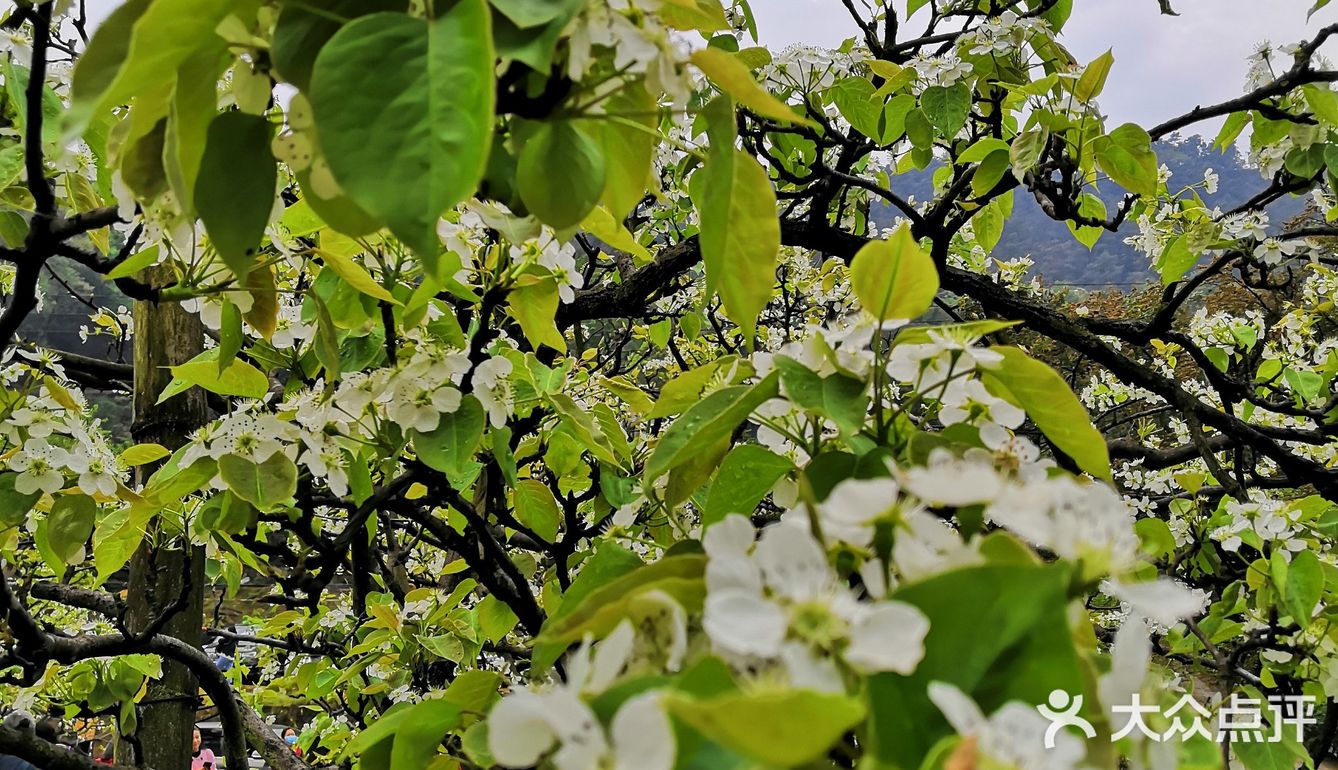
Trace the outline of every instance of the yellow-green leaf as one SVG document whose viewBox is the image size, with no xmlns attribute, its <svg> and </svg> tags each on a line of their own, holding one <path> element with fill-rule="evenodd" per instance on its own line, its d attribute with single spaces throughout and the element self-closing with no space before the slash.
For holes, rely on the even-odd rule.
<svg viewBox="0 0 1338 770">
<path fill-rule="evenodd" d="M 707 275 L 707 293 L 720 293 L 726 316 L 741 328 L 745 340 L 752 340 L 757 317 L 770 300 L 775 284 L 775 273 L 781 243 L 774 188 L 764 168 L 750 154 L 730 147 L 714 149 L 691 185 L 692 198 L 700 215 L 700 244 Z"/>
<path fill-rule="evenodd" d="M 747 66 L 729 53 L 721 49 L 708 47 L 692 53 L 691 60 L 714 84 L 741 104 L 761 116 L 792 123 L 798 123 L 816 127 L 810 120 L 794 112 L 791 108 L 764 89 L 753 77 Z"/>
<path fill-rule="evenodd" d="M 326 266 L 332 270 L 346 283 L 358 291 L 376 299 L 396 305 L 402 304 L 382 286 L 375 281 L 368 271 L 344 253 L 325 249 L 316 249 Z"/>
<path fill-rule="evenodd" d="M 1086 409 L 1060 374 L 1048 365 L 1031 357 L 1019 348 L 1007 346 L 996 346 L 991 349 L 1003 356 L 1001 361 L 982 372 L 982 381 L 991 391 L 1020 407 L 1054 446 L 1074 460 L 1078 467 L 1096 477 L 1108 481 L 1113 477 L 1105 438 L 1093 425 Z"/>
<path fill-rule="evenodd" d="M 1113 51 L 1109 50 L 1087 65 L 1074 87 L 1074 94 L 1079 100 L 1086 102 L 1099 95 L 1103 89 L 1114 62 Z"/>
<path fill-rule="evenodd" d="M 566 352 L 565 340 L 553 321 L 560 303 L 556 278 L 546 277 L 528 281 L 511 292 L 508 298 L 508 308 L 511 315 L 520 325 L 528 340 L 536 347 L 546 345 L 561 352 Z"/>
<path fill-rule="evenodd" d="M 167 457 L 171 454 L 163 445 L 152 444 L 138 444 L 127 449 L 118 456 L 119 463 L 127 467 L 133 467 L 150 463 Z"/>
<path fill-rule="evenodd" d="M 870 241 L 856 254 L 851 265 L 852 288 L 866 310 L 879 321 L 912 319 L 918 317 L 930 307 L 939 288 L 938 272 L 932 258 L 920 248 L 907 225 L 903 224 L 887 241 Z"/>
</svg>

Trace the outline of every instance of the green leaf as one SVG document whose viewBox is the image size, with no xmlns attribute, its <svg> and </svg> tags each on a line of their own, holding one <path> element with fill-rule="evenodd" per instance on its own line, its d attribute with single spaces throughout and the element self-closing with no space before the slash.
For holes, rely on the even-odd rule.
<svg viewBox="0 0 1338 770">
<path fill-rule="evenodd" d="M 866 243 L 853 258 L 850 270 L 852 289 L 867 312 L 880 321 L 913 319 L 921 315 L 930 307 L 939 287 L 938 273 L 932 258 L 922 250 L 911 233 L 909 225 L 903 224 L 888 240 L 877 240 Z"/>
<path fill-rule="evenodd" d="M 634 209 L 646 193 L 648 186 L 653 184 L 652 167 L 658 141 L 657 127 L 659 123 L 658 105 L 641 82 L 633 81 L 608 98 L 606 105 L 607 112 L 627 114 L 627 118 L 621 121 L 605 120 L 600 122 L 600 139 L 606 161 L 606 180 L 601 201 L 615 220 L 620 221 Z"/>
<path fill-rule="evenodd" d="M 649 263 L 654 259 L 649 251 L 637 241 L 633 235 L 603 207 L 595 207 L 581 223 L 581 228 L 613 248 L 629 253 L 639 263 Z"/>
<path fill-rule="evenodd" d="M 555 542 L 562 516 L 555 498 L 549 487 L 540 481 L 532 479 L 524 479 L 517 483 L 514 493 L 514 507 L 517 520 L 548 542 Z"/>
<path fill-rule="evenodd" d="M 26 92 L 29 80 L 29 68 L 15 64 L 12 59 L 4 64 L 5 88 L 14 111 L 14 126 L 18 131 L 20 136 L 26 136 L 27 109 Z M 42 139 L 44 143 L 52 143 L 60 138 L 60 121 L 65 111 L 64 104 L 56 93 L 48 86 L 44 85 L 42 97 Z"/>
<path fill-rule="evenodd" d="M 1331 126 L 1338 126 L 1338 95 L 1327 87 L 1309 83 L 1302 88 L 1307 103 L 1315 115 Z"/>
<path fill-rule="evenodd" d="M 702 397 L 703 391 L 712 385 L 719 385 L 723 374 L 734 374 L 737 370 L 739 360 L 733 356 L 725 356 L 679 374 L 662 386 L 658 398 L 646 416 L 651 419 L 670 416 L 680 413 L 698 402 Z M 741 378 L 735 374 L 724 384 L 731 384 L 739 382 Z M 751 373 L 750 367 L 746 372 Z"/>
<path fill-rule="evenodd" d="M 546 605 L 549 612 L 546 625 L 557 625 L 580 609 L 587 599 L 597 592 L 600 588 L 642 567 L 643 563 L 637 555 L 610 540 L 600 540 L 594 547 L 593 555 L 588 558 L 572 583 L 562 596 L 556 608 Z M 536 643 L 533 660 L 534 670 L 545 671 L 557 658 L 567 645 L 559 643 L 549 644 Z"/>
<path fill-rule="evenodd" d="M 647 416 L 655 404 L 650 397 L 644 390 L 634 384 L 625 376 L 611 377 L 599 377 L 598 382 L 629 406 L 637 415 Z"/>
<path fill-rule="evenodd" d="M 100 584 L 126 564 L 143 539 L 146 526 L 158 509 L 151 504 L 132 504 L 113 511 L 96 524 L 92 538 L 94 561 Z"/>
<path fill-rule="evenodd" d="M 1020 566 L 983 566 L 954 570 L 901 588 L 892 598 L 918 607 L 930 621 L 925 644 L 925 656 L 910 677 L 890 672 L 872 676 L 868 682 L 869 718 L 868 753 L 886 767 L 917 768 L 936 743 L 954 731 L 928 697 L 927 688 L 933 680 L 955 685 L 976 701 L 987 715 L 1012 699 L 1031 704 L 1043 703 L 1051 690 L 1058 688 L 1076 694 L 1087 690 L 1066 616 L 1068 571 L 1064 565 Z"/>
<path fill-rule="evenodd" d="M 1221 130 L 1214 140 L 1213 147 L 1220 152 L 1224 151 L 1230 146 L 1234 144 L 1244 129 L 1251 122 L 1251 114 L 1247 112 L 1235 112 L 1228 116 Z"/>
<path fill-rule="evenodd" d="M 277 178 L 277 165 L 270 151 L 271 129 L 267 118 L 230 110 L 219 115 L 209 125 L 208 136 L 195 189 L 195 203 L 210 239 L 224 262 L 240 281 L 250 272 L 274 206 Z"/>
<path fill-rule="evenodd" d="M 106 274 L 105 279 L 110 281 L 119 278 L 131 276 L 156 263 L 159 257 L 159 248 L 156 244 L 130 256 Z"/>
<path fill-rule="evenodd" d="M 483 174 L 492 142 L 495 93 L 490 13 L 485 0 L 459 0 L 431 21 L 386 12 L 362 17 L 346 25 L 327 42 L 316 59 L 309 96 L 322 147 L 339 185 L 358 206 L 388 226 L 394 234 L 422 256 L 434 255 L 441 251 L 435 227 L 444 210 L 474 195 Z"/>
<path fill-rule="evenodd" d="M 783 394 L 796 405 L 833 421 L 846 436 L 856 434 L 863 427 L 868 405 L 867 384 L 863 381 L 837 372 L 823 377 L 797 361 L 785 356 L 776 356 L 774 361 L 781 378 L 780 382 Z"/>
<path fill-rule="evenodd" d="M 541 123 L 525 144 L 518 160 L 516 182 L 521 199 L 532 214 L 555 229 L 564 229 L 580 224 L 596 205 L 604 189 L 606 178 L 606 161 L 601 145 L 572 120 L 557 119 Z"/>
<path fill-rule="evenodd" d="M 177 76 L 180 65 L 200 48 L 210 46 L 220 39 L 214 32 L 218 25 L 238 4 L 237 0 L 131 0 L 118 8 L 97 29 L 84 54 L 78 59 L 73 76 L 71 107 L 66 117 L 67 135 L 77 135 L 97 112 L 128 102 L 133 96 L 172 82 Z"/>
<path fill-rule="evenodd" d="M 956 162 L 960 164 L 980 162 L 991 155 L 999 152 L 1008 153 L 1010 149 L 1010 145 L 1002 140 L 990 137 L 986 137 L 974 143 L 957 157 Z"/>
<path fill-rule="evenodd" d="M 905 117 L 915 105 L 914 98 L 903 93 L 885 102 L 867 78 L 852 76 L 842 79 L 831 90 L 833 100 L 843 117 L 858 131 L 883 146 L 893 143 L 905 132 Z"/>
<path fill-rule="evenodd" d="M 526 28 L 544 25 L 558 18 L 564 18 L 583 5 L 582 0 L 492 0 L 491 5 L 518 27 Z"/>
<path fill-rule="evenodd" d="M 402 304 L 387 289 L 375 281 L 369 272 L 348 255 L 334 250 L 318 249 L 317 252 L 326 266 L 328 267 L 346 283 L 359 292 L 375 299 L 395 305 Z"/>
<path fill-rule="evenodd" d="M 1048 137 L 1047 133 L 1039 129 L 1033 129 L 1020 133 L 1013 141 L 1010 147 L 1010 160 L 1016 177 L 1020 179 L 1029 171 L 1037 165 L 1044 150 Z"/>
<path fill-rule="evenodd" d="M 1108 450 L 1103 436 L 1092 424 L 1087 411 L 1060 374 L 1048 365 L 1030 357 L 1019 348 L 997 345 L 991 349 L 1003 356 L 1003 360 L 981 373 L 982 381 L 993 391 L 1021 407 L 1041 431 L 1056 447 L 1074 460 L 1080 468 L 1095 477 L 1110 482 L 1112 478 Z"/>
<path fill-rule="evenodd" d="M 639 567 L 607 582 L 579 600 L 573 600 L 570 595 L 563 602 L 564 608 L 571 602 L 570 610 L 547 620 L 535 644 L 565 646 L 582 639 L 588 634 L 598 639 L 610 632 L 628 615 L 633 603 L 641 594 L 651 591 L 662 591 L 675 598 L 688 612 L 699 611 L 705 596 L 705 557 L 696 553 L 665 557 L 656 562 Z"/>
<path fill-rule="evenodd" d="M 990 154 L 979 163 L 971 180 L 972 193 L 977 196 L 983 196 L 992 190 L 1009 171 L 1011 167 L 1011 160 L 1008 152 L 998 151 Z"/>
<path fill-rule="evenodd" d="M 462 398 L 460 407 L 454 412 L 441 415 L 437 428 L 428 433 L 411 432 L 413 449 L 423 463 L 434 469 L 446 474 L 452 481 L 469 476 L 477 465 L 473 458 L 482 441 L 486 417 L 482 406 L 475 396 L 468 394 Z"/>
<path fill-rule="evenodd" d="M 294 463 L 283 452 L 276 452 L 259 464 L 247 458 L 232 454 L 223 455 L 218 461 L 219 474 L 234 494 L 264 512 L 273 510 L 292 498 L 295 494 L 298 471 Z"/>
<path fill-rule="evenodd" d="M 183 212 L 196 213 L 195 191 L 208 143 L 208 132 L 218 113 L 218 80 L 231 58 L 223 41 L 219 38 L 184 61 L 171 93 L 169 108 L 169 121 L 164 139 L 163 166 L 170 187 L 177 196 Z"/>
<path fill-rule="evenodd" d="M 811 120 L 797 113 L 758 84 L 745 64 L 732 54 L 717 48 L 707 47 L 698 50 L 691 55 L 691 62 L 696 66 L 721 90 L 743 106 L 760 116 L 782 121 L 817 127 Z"/>
<path fill-rule="evenodd" d="M 221 313 L 217 362 L 218 370 L 221 374 L 234 361 L 241 350 L 245 341 L 245 336 L 242 326 L 242 315 L 239 308 L 232 302 L 224 299 Z"/>
<path fill-rule="evenodd" d="M 340 19 L 350 20 L 378 12 L 406 11 L 409 6 L 408 0 L 305 0 L 299 3 L 284 3 L 281 7 L 272 35 L 270 53 L 275 67 L 281 77 L 304 92 L 309 89 L 314 64 L 321 49 L 339 30 L 343 24 Z"/>
<path fill-rule="evenodd" d="M 148 444 L 137 444 L 123 451 L 118 458 L 118 462 L 125 467 L 133 467 L 152 463 L 170 456 L 170 451 L 158 444 L 150 443 Z"/>
<path fill-rule="evenodd" d="M 1081 102 L 1087 102 L 1099 95 L 1102 91 L 1114 62 L 1113 50 L 1109 50 L 1096 59 L 1089 63 L 1076 83 L 1074 89 L 1074 94 Z"/>
<path fill-rule="evenodd" d="M 1097 219 L 1104 220 L 1107 212 L 1104 202 L 1097 196 L 1090 193 L 1082 193 L 1079 197 L 1077 209 L 1079 214 Z M 1071 221 L 1067 221 L 1066 225 L 1077 240 L 1090 250 L 1105 232 L 1104 228 L 1084 225 L 1080 226 Z"/>
<path fill-rule="evenodd" d="M 308 294 L 316 308 L 317 320 L 317 331 L 314 345 L 317 359 L 325 370 L 327 382 L 333 382 L 339 379 L 342 367 L 340 346 L 337 337 L 337 331 L 326 304 L 314 291 Z"/>
<path fill-rule="evenodd" d="M 1188 237 L 1180 236 L 1175 239 L 1164 248 L 1156 263 L 1156 268 L 1161 274 L 1162 285 L 1167 286 L 1181 279 L 1199 261 L 1199 255 L 1190 250 Z"/>
<path fill-rule="evenodd" d="M 777 767 L 796 767 L 820 760 L 841 737 L 865 717 L 865 707 L 860 701 L 843 695 L 804 690 L 775 691 L 733 692 L 706 699 L 697 699 L 676 693 L 664 699 L 666 710 L 675 717 L 716 743 L 765 765 Z"/>
<path fill-rule="evenodd" d="M 673 422 L 665 432 L 644 467 L 644 482 L 648 483 L 730 436 L 738 425 L 744 421 L 758 405 L 778 394 L 779 373 L 774 371 L 763 380 L 753 386 L 733 386 L 716 391 L 702 400 Z"/>
<path fill-rule="evenodd" d="M 730 23 L 724 12 L 720 0 L 670 0 L 661 4 L 657 13 L 665 25 L 673 29 L 682 30 L 695 30 L 708 34 L 730 28 Z"/>
<path fill-rule="evenodd" d="M 772 297 L 781 242 L 774 189 L 766 171 L 750 154 L 732 147 L 719 147 L 712 150 L 704 166 L 692 180 L 692 198 L 700 217 L 700 244 L 707 275 L 707 294 L 719 292 L 727 317 L 740 327 L 745 340 L 751 341 L 758 316 Z"/>
<path fill-rule="evenodd" d="M 378 719 L 361 732 L 345 747 L 344 756 L 359 756 L 361 767 L 389 770 L 421 770 L 430 766 L 431 761 L 438 751 L 442 738 L 462 723 L 463 706 L 445 698 L 437 698 L 394 710 Z"/>
<path fill-rule="evenodd" d="M 159 403 L 194 386 L 222 395 L 261 399 L 268 391 L 269 383 L 264 373 L 244 361 L 236 359 L 220 373 L 217 364 L 218 349 L 214 348 L 185 363 L 171 368 L 174 379 L 157 399 Z"/>
<path fill-rule="evenodd" d="M 1308 753 L 1287 731 L 1294 729 L 1284 724 L 1280 730 L 1284 740 L 1274 741 L 1245 742 L 1240 740 L 1231 741 L 1231 751 L 1246 770 L 1296 770 L 1301 767 L 1313 768 L 1313 762 Z"/>
<path fill-rule="evenodd" d="M 13 472 L 0 473 L 0 529 L 6 529 L 22 525 L 27 519 L 27 514 L 31 511 L 32 507 L 42 496 L 41 492 L 25 494 L 20 493 L 15 490 L 15 482 L 20 474 Z"/>
<path fill-rule="evenodd" d="M 1000 240 L 1006 223 L 1011 213 L 1011 192 L 991 201 L 986 205 L 980 208 L 972 218 L 973 229 L 977 242 L 988 255 L 996 247 Z"/>
<path fill-rule="evenodd" d="M 59 557 L 62 564 L 71 564 L 81 551 L 91 535 L 95 526 L 97 506 L 93 499 L 85 495 L 64 495 L 57 497 L 47 518 L 46 534 L 48 543 L 54 554 Z"/>
<path fill-rule="evenodd" d="M 920 99 L 921 108 L 932 126 L 938 130 L 940 136 L 951 139 L 965 126 L 971 108 L 971 88 L 964 83 L 960 82 L 949 87 L 931 86 L 925 90 Z"/>
<path fill-rule="evenodd" d="M 763 447 L 752 444 L 744 444 L 736 447 L 726 456 L 710 489 L 702 516 L 702 528 L 707 527 L 733 513 L 750 515 L 779 479 L 795 467 L 788 458 L 778 455 Z"/>
<path fill-rule="evenodd" d="M 566 352 L 566 341 L 554 321 L 559 304 L 559 289 L 555 278 L 547 277 L 538 279 L 534 276 L 525 276 L 526 282 L 511 291 L 508 297 L 508 311 L 521 327 L 526 337 L 536 349 L 542 344 L 561 352 Z"/>
<path fill-rule="evenodd" d="M 1296 554 L 1289 565 L 1285 585 L 1284 598 L 1287 611 L 1301 628 L 1308 626 L 1315 608 L 1323 596 L 1325 581 L 1323 568 L 1315 552 L 1306 550 Z"/>
<path fill-rule="evenodd" d="M 1134 193 L 1150 198 L 1156 195 L 1158 183 L 1158 165 L 1156 156 L 1151 147 L 1151 138 L 1145 130 L 1134 124 L 1128 123 L 1119 127 L 1108 135 L 1096 138 L 1092 144 L 1097 164 L 1112 180 Z"/>
<path fill-rule="evenodd" d="M 503 602 L 490 593 L 478 603 L 475 608 L 480 629 L 486 639 L 495 643 L 499 641 L 514 629 L 518 621 L 516 614 Z"/>
<path fill-rule="evenodd" d="M 6 188 L 16 181 L 24 169 L 25 153 L 22 144 L 11 144 L 0 151 L 0 189 Z"/>
</svg>

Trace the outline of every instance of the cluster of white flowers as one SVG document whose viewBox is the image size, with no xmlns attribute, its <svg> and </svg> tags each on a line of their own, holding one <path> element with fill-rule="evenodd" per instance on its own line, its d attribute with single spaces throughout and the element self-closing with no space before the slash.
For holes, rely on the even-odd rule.
<svg viewBox="0 0 1338 770">
<path fill-rule="evenodd" d="M 706 578 L 708 591 L 702 623 L 715 651 L 741 670 L 753 670 L 766 663 L 780 668 L 794 686 L 822 691 L 845 692 L 836 659 L 866 674 L 889 670 L 909 675 L 923 657 L 929 622 L 917 608 L 896 601 L 863 601 L 837 579 L 825 552 L 803 520 L 791 516 L 762 531 L 760 539 L 748 519 L 735 514 L 707 529 L 702 540 L 708 557 Z"/>
<path fill-rule="evenodd" d="M 101 308 L 90 317 L 91 327 L 87 324 L 80 324 L 79 333 L 81 341 L 86 343 L 92 336 L 108 336 L 118 340 L 127 340 L 131 338 L 134 332 L 133 315 L 126 306 L 120 305 L 115 311 L 105 308 Z"/>
<path fill-rule="evenodd" d="M 74 392 L 62 390 L 62 397 L 59 401 L 44 383 L 8 413 L 0 424 L 0 432 L 7 448 L 5 468 L 17 473 L 13 488 L 21 494 L 54 494 L 72 485 L 89 496 L 112 496 L 125 476 L 97 421 L 86 418 L 80 398 Z M 10 385 L 32 373 L 27 364 L 11 362 L 0 374 L 0 380 Z"/>
<path fill-rule="evenodd" d="M 1305 533 L 1303 525 L 1299 522 L 1300 512 L 1279 500 L 1261 499 L 1244 503 L 1233 500 L 1227 502 L 1227 512 L 1231 517 L 1231 522 L 1210 532 L 1212 538 L 1218 541 L 1225 550 L 1235 552 L 1246 542 L 1244 538 L 1249 537 L 1256 549 L 1268 544 L 1275 544 L 1291 554 L 1308 548 L 1306 541 L 1299 537 Z"/>
<path fill-rule="evenodd" d="M 958 46 L 974 56 L 1006 56 L 1016 52 L 1035 35 L 1052 36 L 1051 28 L 1045 20 L 1037 18 L 1024 18 L 1009 10 L 999 16 L 984 21 L 973 30 L 963 35 Z"/>
<path fill-rule="evenodd" d="M 912 58 L 908 64 L 918 73 L 918 82 L 928 85 L 947 87 L 955 84 L 972 73 L 973 67 L 969 62 L 965 62 L 953 52 L 939 56 L 924 54 L 919 54 Z"/>
<path fill-rule="evenodd" d="M 615 70 L 635 75 L 644 75 L 651 91 L 665 94 L 671 104 L 686 105 L 690 91 L 690 79 L 684 64 L 689 55 L 684 43 L 673 36 L 651 15 L 644 14 L 645 10 L 657 11 L 659 3 L 619 2 L 588 4 L 582 13 L 566 31 L 569 49 L 567 64 L 568 77 L 579 82 L 591 68 L 599 49 L 611 51 Z"/>
<path fill-rule="evenodd" d="M 806 91 L 816 91 L 828 88 L 841 79 L 856 73 L 861 63 L 870 58 L 867 50 L 859 48 L 846 52 L 805 44 L 792 44 L 775 55 L 772 62 L 761 70 L 762 79 L 784 87 L 794 87 Z"/>
<path fill-rule="evenodd" d="M 488 715 L 488 751 L 499 765 L 510 768 L 532 768 L 547 756 L 559 770 L 668 770 L 673 767 L 676 751 L 673 729 L 661 704 L 662 692 L 654 689 L 633 697 L 622 704 L 605 730 L 583 696 L 600 694 L 624 676 L 633 656 L 638 634 L 630 620 L 625 620 L 598 645 L 587 639 L 567 660 L 567 681 L 557 686 L 536 689 L 520 688 L 505 696 Z M 681 620 L 681 610 L 674 617 Z"/>
</svg>

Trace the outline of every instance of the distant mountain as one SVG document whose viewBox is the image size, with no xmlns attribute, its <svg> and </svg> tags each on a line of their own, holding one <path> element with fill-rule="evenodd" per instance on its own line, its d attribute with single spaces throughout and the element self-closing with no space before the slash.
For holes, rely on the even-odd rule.
<svg viewBox="0 0 1338 770">
<path fill-rule="evenodd" d="M 1126 221 L 1118 233 L 1104 233 L 1091 251 L 1075 240 L 1064 223 L 1052 220 L 1043 213 L 1033 197 L 1020 189 L 1015 197 L 1014 211 L 992 256 L 1004 260 L 1028 255 L 1036 262 L 1033 271 L 1051 285 L 1063 284 L 1083 288 L 1126 288 L 1157 280 L 1148 259 L 1123 242 L 1125 238 L 1138 232 L 1136 221 Z M 1170 169 L 1172 186 L 1200 183 L 1209 168 L 1220 177 L 1217 195 L 1203 197 L 1208 204 L 1228 210 L 1246 201 L 1266 187 L 1268 183 L 1235 148 L 1225 153 L 1217 152 L 1205 138 L 1195 135 L 1187 137 L 1174 137 L 1155 146 L 1159 160 Z M 932 194 L 932 169 L 894 176 L 894 190 L 900 195 L 924 200 Z M 1286 197 L 1267 208 L 1275 226 L 1303 212 L 1305 198 Z M 896 210 L 880 202 L 872 217 L 883 227 L 896 218 Z M 1101 191 L 1111 210 L 1123 194 L 1117 188 Z"/>
</svg>

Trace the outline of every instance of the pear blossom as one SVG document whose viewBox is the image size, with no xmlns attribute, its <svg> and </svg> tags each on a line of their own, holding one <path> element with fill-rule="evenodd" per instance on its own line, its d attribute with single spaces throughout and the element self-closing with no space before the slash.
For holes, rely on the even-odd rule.
<svg viewBox="0 0 1338 770">
<path fill-rule="evenodd" d="M 902 482 L 907 490 L 926 503 L 936 506 L 957 507 L 991 501 L 1000 493 L 1003 484 L 995 469 L 992 456 L 983 450 L 972 448 L 959 458 L 946 448 L 933 449 L 924 466 L 909 467 L 901 470 Z"/>
<path fill-rule="evenodd" d="M 1297 253 L 1299 247 L 1296 242 L 1281 240 L 1277 238 L 1266 238 L 1255 248 L 1253 254 L 1255 258 L 1269 265 L 1276 265 L 1281 263 L 1284 259 Z"/>
<path fill-rule="evenodd" d="M 873 540 L 875 522 L 897 505 L 899 486 L 892 478 L 860 479 L 851 478 L 838 483 L 818 507 L 824 535 L 832 539 L 866 548 Z"/>
<path fill-rule="evenodd" d="M 1051 723 L 1036 710 L 1035 706 L 1014 701 L 1005 704 L 987 718 L 977 704 L 956 686 L 941 682 L 931 682 L 928 689 L 930 699 L 960 736 L 974 739 L 977 752 L 990 760 L 987 766 L 1015 770 L 1072 770 L 1080 766 L 1085 755 L 1084 743 L 1075 735 L 1062 731 L 1055 733 L 1053 749 L 1045 746 L 1045 734 Z"/>
<path fill-rule="evenodd" d="M 1129 605 L 1132 612 L 1166 628 L 1183 620 L 1190 619 L 1202 613 L 1208 599 L 1206 593 L 1197 589 L 1191 589 L 1172 579 L 1163 577 L 1152 581 L 1131 583 L 1116 579 L 1105 581 L 1102 586 L 1103 591 Z"/>
<path fill-rule="evenodd" d="M 862 603 L 837 578 L 820 546 L 806 526 L 784 522 L 765 529 L 755 545 L 751 543 L 750 523 L 734 513 L 708 530 L 704 543 L 708 557 L 708 591 L 702 624 L 714 647 L 726 655 L 774 660 L 787 656 L 786 665 L 792 672 L 821 664 L 823 656 L 836 655 L 863 672 L 893 671 L 910 674 L 924 655 L 924 640 L 929 622 L 918 609 L 898 601 Z M 787 653 L 786 642 L 801 643 Z M 723 527 L 723 532 L 712 535 L 711 530 Z"/>
<path fill-rule="evenodd" d="M 394 384 L 392 396 L 387 407 L 387 417 L 404 428 L 426 433 L 435 430 L 443 414 L 451 413 L 460 408 L 462 396 L 459 390 L 450 386 L 440 386 L 438 381 L 414 377 L 402 377 Z"/>
<path fill-rule="evenodd" d="M 672 727 L 660 704 L 660 691 L 650 691 L 631 698 L 618 709 L 606 731 L 581 695 L 606 690 L 622 670 L 633 647 L 631 625 L 626 621 L 597 646 L 588 639 L 569 658 L 567 683 L 542 690 L 519 689 L 505 695 L 488 716 L 489 753 L 500 766 L 512 768 L 532 768 L 546 758 L 556 770 L 671 770 L 676 751 Z"/>
<path fill-rule="evenodd" d="M 111 496 L 116 494 L 120 480 L 120 475 L 109 453 L 89 452 L 90 446 L 86 443 L 69 454 L 68 468 L 73 472 L 79 474 L 77 483 L 81 491 L 90 496 L 98 495 Z"/>
<path fill-rule="evenodd" d="M 472 382 L 473 392 L 489 415 L 490 424 L 496 429 L 504 426 L 508 417 L 512 398 L 510 384 L 507 378 L 512 371 L 513 366 L 510 360 L 502 356 L 494 356 L 477 365 L 474 370 Z"/>
<path fill-rule="evenodd" d="M 1102 569 L 1118 569 L 1136 564 L 1139 542 L 1134 530 L 1134 516 L 1117 492 L 1101 482 L 1083 483 L 1066 475 L 1053 478 L 1042 478 L 1007 484 L 987 507 L 985 513 L 987 520 L 1012 531 L 1030 543 L 1047 549 L 1066 559 L 1088 561 Z"/>
<path fill-rule="evenodd" d="M 50 444 L 43 438 L 29 438 L 18 452 L 9 460 L 10 469 L 19 472 L 14 483 L 15 490 L 21 494 L 33 494 L 41 492 L 53 494 L 64 488 L 64 477 L 61 470 L 69 464 L 69 454 L 66 450 Z"/>
</svg>

